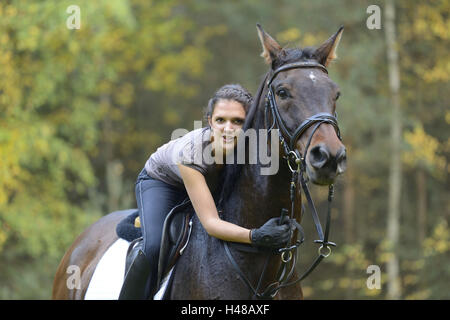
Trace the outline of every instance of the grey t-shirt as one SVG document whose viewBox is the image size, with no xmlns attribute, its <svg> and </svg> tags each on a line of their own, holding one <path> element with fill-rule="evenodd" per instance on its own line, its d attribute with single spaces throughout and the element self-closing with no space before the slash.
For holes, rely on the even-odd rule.
<svg viewBox="0 0 450 320">
<path fill-rule="evenodd" d="M 211 141 L 211 128 L 205 127 L 191 131 L 179 138 L 172 140 L 158 148 L 149 158 L 145 164 L 145 168 L 149 176 L 180 188 L 184 188 L 184 184 L 177 164 L 182 164 L 197 170 L 204 175 L 210 189 L 217 187 L 218 169 L 214 162 L 214 158 L 211 153 L 212 149 Z"/>
</svg>

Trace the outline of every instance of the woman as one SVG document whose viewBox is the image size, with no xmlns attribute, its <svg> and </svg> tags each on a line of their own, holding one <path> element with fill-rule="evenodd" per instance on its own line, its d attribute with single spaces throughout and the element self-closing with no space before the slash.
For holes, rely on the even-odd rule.
<svg viewBox="0 0 450 320">
<path fill-rule="evenodd" d="M 163 223 L 170 210 L 188 196 L 202 225 L 209 235 L 224 240 L 274 248 L 280 248 L 288 239 L 290 231 L 286 220 L 280 226 L 278 218 L 273 218 L 259 228 L 250 230 L 223 220 L 219 217 L 212 193 L 221 182 L 219 173 L 223 168 L 227 155 L 231 155 L 237 144 L 238 134 L 243 125 L 252 101 L 251 95 L 240 85 L 233 84 L 224 86 L 218 90 L 208 104 L 205 117 L 209 126 L 191 131 L 182 137 L 171 141 L 159 148 L 148 159 L 136 182 L 136 196 L 144 242 L 140 260 L 136 258 L 127 273 L 119 299 L 145 299 L 154 295 L 157 287 L 157 270 Z"/>
</svg>

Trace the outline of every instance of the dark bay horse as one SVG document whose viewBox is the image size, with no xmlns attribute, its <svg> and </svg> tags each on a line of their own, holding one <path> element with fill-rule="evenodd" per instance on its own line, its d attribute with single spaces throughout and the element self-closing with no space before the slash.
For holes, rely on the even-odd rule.
<svg viewBox="0 0 450 320">
<path fill-rule="evenodd" d="M 345 172 L 346 152 L 341 140 L 335 117 L 336 101 L 339 96 L 338 86 L 328 77 L 326 68 L 336 56 L 336 50 L 342 34 L 342 27 L 318 48 L 283 48 L 258 25 L 258 33 L 263 49 L 262 55 L 270 68 L 259 88 L 247 117 L 244 129 L 280 129 L 270 139 L 280 139 L 281 145 L 279 152 L 280 160 L 286 157 L 287 161 L 280 161 L 277 174 L 261 175 L 261 164 L 245 164 L 227 167 L 221 197 L 220 207 L 222 219 L 249 228 L 260 226 L 269 219 L 280 215 L 281 208 L 298 208 L 290 215 L 300 222 L 301 195 L 300 188 L 292 189 L 300 178 L 293 182 L 294 172 L 286 152 L 294 154 L 295 163 L 302 166 L 304 175 L 313 183 L 321 185 L 331 185 L 339 174 Z M 245 252 L 230 245 L 227 254 L 222 241 L 208 235 L 194 214 L 192 234 L 184 253 L 177 262 L 170 291 L 170 299 L 251 299 L 257 297 L 251 288 L 268 288 L 277 278 L 282 263 L 279 254 L 269 254 L 265 252 Z M 121 211 L 106 215 L 82 234 L 63 257 L 54 280 L 53 299 L 83 299 L 91 276 L 101 256 L 116 239 L 115 227 L 130 211 Z M 291 279 L 293 284 L 272 292 L 272 297 L 279 299 L 299 299 L 303 297 L 298 274 L 294 272 Z M 68 265 L 79 265 L 82 273 L 80 289 L 67 289 L 67 271 Z"/>
</svg>

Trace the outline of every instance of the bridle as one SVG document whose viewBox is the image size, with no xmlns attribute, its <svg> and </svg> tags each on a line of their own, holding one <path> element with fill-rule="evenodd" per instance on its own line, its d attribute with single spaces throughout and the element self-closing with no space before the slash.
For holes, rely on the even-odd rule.
<svg viewBox="0 0 450 320">
<path fill-rule="evenodd" d="M 271 112 L 273 122 L 271 126 L 268 130 L 270 131 L 274 128 L 275 124 L 281 132 L 280 141 L 284 146 L 286 154 L 297 151 L 295 148 L 296 141 L 302 136 L 305 131 L 313 125 L 316 124 L 316 125 L 308 140 L 305 150 L 303 158 L 305 158 L 310 143 L 315 132 L 322 123 L 328 123 L 333 126 L 339 139 L 341 139 L 340 132 L 337 122 L 337 117 L 327 113 L 319 113 L 312 116 L 303 121 L 291 135 L 290 133 L 281 117 L 273 89 L 272 82 L 280 72 L 298 68 L 318 68 L 328 74 L 327 70 L 323 65 L 316 62 L 297 62 L 284 65 L 273 72 L 267 82 L 268 92 L 266 98 L 265 116 L 266 126 L 267 127 L 268 112 Z M 286 145 L 284 136 L 288 139 L 288 144 Z"/>
<path fill-rule="evenodd" d="M 340 132 L 337 121 L 337 115 L 332 115 L 328 113 L 318 113 L 304 120 L 296 129 L 293 134 L 289 132 L 280 114 L 274 93 L 272 83 L 278 74 L 284 71 L 301 68 L 318 68 L 328 74 L 326 67 L 314 61 L 303 61 L 284 65 L 273 71 L 267 81 L 268 92 L 265 98 L 265 126 L 271 134 L 276 130 L 284 152 L 283 159 L 285 159 L 292 174 L 290 188 L 291 211 L 289 216 L 291 224 L 298 232 L 300 239 L 296 239 L 295 243 L 291 246 L 293 232 L 291 232 L 291 239 L 287 242 L 286 247 L 279 249 L 276 253 L 281 254 L 281 265 L 277 274 L 276 281 L 268 285 L 264 290 L 259 290 L 266 271 L 270 257 L 268 255 L 256 289 L 250 282 L 239 267 L 231 253 L 228 242 L 222 241 L 226 253 L 231 263 L 236 271 L 252 293 L 258 299 L 269 299 L 274 297 L 281 288 L 293 285 L 307 277 L 318 265 L 322 260 L 331 254 L 331 246 L 337 246 L 332 242 L 328 241 L 331 217 L 331 204 L 334 194 L 334 184 L 329 185 L 327 219 L 324 234 L 321 223 L 308 188 L 306 174 L 306 156 L 313 136 L 321 124 L 326 123 L 331 124 L 335 130 L 338 137 L 341 141 Z M 298 248 L 304 241 L 304 232 L 301 226 L 294 218 L 295 191 L 297 188 L 298 180 L 300 180 L 301 186 L 307 200 L 319 239 L 313 242 L 320 244 L 317 257 L 306 271 L 296 280 L 290 282 L 295 270 Z M 310 127 L 314 127 L 309 137 L 303 155 L 294 147 L 297 141 Z M 255 249 L 232 243 L 236 248 L 244 251 L 259 252 Z M 288 209 L 282 208 L 280 222 L 288 213 Z M 292 260 L 292 267 L 287 272 L 288 264 Z M 268 128 L 268 121 L 271 116 L 272 124 Z M 302 206 L 301 215 L 303 215 L 304 208 Z"/>
</svg>

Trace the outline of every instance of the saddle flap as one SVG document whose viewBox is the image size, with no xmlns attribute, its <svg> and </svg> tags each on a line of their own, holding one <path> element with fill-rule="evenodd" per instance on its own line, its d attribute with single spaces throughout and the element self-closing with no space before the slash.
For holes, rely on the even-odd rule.
<svg viewBox="0 0 450 320">
<path fill-rule="evenodd" d="M 181 239 L 182 241 L 183 234 L 186 228 L 186 224 L 189 223 L 189 215 L 185 214 L 182 214 L 184 212 L 179 212 L 183 209 L 179 209 L 181 210 L 179 211 L 172 216 L 170 222 L 169 220 L 168 226 L 169 230 L 168 239 L 171 245 L 176 245 Z"/>
<path fill-rule="evenodd" d="M 189 198 L 186 198 L 183 202 L 173 208 L 169 213 L 164 222 L 158 265 L 158 285 L 159 285 L 164 276 L 175 263 L 180 254 L 180 250 L 184 245 L 188 239 L 189 227 L 189 223 L 194 211 L 188 209 L 192 206 Z"/>
</svg>

